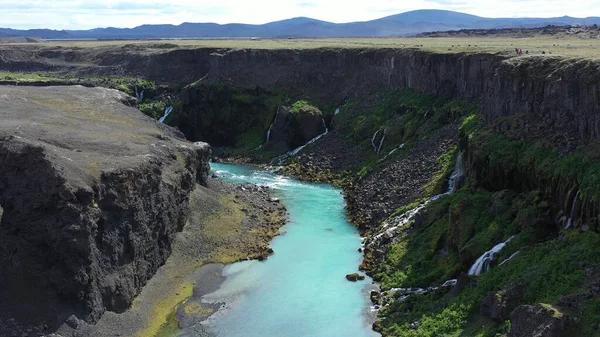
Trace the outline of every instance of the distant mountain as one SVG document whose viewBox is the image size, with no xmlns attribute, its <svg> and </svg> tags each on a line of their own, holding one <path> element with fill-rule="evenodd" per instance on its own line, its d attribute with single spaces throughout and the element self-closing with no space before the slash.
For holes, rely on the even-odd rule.
<svg viewBox="0 0 600 337">
<path fill-rule="evenodd" d="M 0 28 L 0 36 L 38 36 L 45 39 L 80 39 L 84 38 L 111 39 L 185 38 L 205 38 L 276 37 L 322 37 L 407 36 L 432 31 L 447 31 L 465 29 L 524 28 L 542 27 L 549 25 L 587 25 L 600 24 L 600 17 L 576 18 L 566 16 L 555 18 L 486 18 L 458 12 L 439 10 L 417 10 L 386 17 L 372 21 L 344 23 L 339 24 L 302 17 L 295 18 L 258 25 L 245 24 L 185 23 L 178 25 L 144 25 L 133 28 L 99 28 L 88 30 L 74 30 L 60 31 L 44 29 L 26 30 L 17 30 Z"/>
</svg>

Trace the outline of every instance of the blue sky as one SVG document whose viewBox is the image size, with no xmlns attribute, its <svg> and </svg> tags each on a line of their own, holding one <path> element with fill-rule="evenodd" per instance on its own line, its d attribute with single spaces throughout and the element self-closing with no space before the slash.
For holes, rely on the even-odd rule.
<svg viewBox="0 0 600 337">
<path fill-rule="evenodd" d="M 288 0 L 129 0 L 81 0 L 77 1 L 65 0 L 0 0 L 0 27 L 20 28 L 86 29 L 98 27 L 132 27 L 144 24 L 179 24 L 183 22 L 206 22 L 229 23 L 235 22 L 259 24 L 299 16 L 305 16 L 335 22 L 365 21 L 415 9 L 444 9 L 460 11 L 487 17 L 548 17 L 568 15 L 577 17 L 600 16 L 600 5 L 597 0 L 412 0 Z"/>
</svg>

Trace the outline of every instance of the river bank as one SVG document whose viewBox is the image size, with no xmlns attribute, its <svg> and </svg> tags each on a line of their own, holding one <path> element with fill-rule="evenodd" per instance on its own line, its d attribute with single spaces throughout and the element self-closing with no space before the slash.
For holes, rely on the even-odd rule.
<svg viewBox="0 0 600 337">
<path fill-rule="evenodd" d="M 96 325 L 88 325 L 78 320 L 76 330 L 66 324 L 56 332 L 62 337 L 110 336 L 119 335 L 140 337 L 153 336 L 175 336 L 179 331 L 178 308 L 193 315 L 204 313 L 187 300 L 215 290 L 222 281 L 218 276 L 224 264 L 247 259 L 263 259 L 272 253 L 268 243 L 279 234 L 279 229 L 286 221 L 286 211 L 284 206 L 272 200 L 269 189 L 265 187 L 245 186 L 224 182 L 218 179 L 209 178 L 207 188 L 199 187 L 194 191 L 190 199 L 191 212 L 183 231 L 177 235 L 171 255 L 165 264 L 145 287 L 130 309 L 122 313 L 107 312 Z"/>
<path fill-rule="evenodd" d="M 362 241 L 358 231 L 346 221 L 345 204 L 339 190 L 327 185 L 305 183 L 269 172 L 245 166 L 212 164 L 218 175 L 229 181 L 258 183 L 269 186 L 289 211 L 291 221 L 281 229 L 285 233 L 270 244 L 275 254 L 264 262 L 248 261 L 227 266 L 223 274 L 227 278 L 217 291 L 204 297 L 199 303 L 204 309 L 211 304 L 222 304 L 223 310 L 213 316 L 203 324 L 207 331 L 220 336 L 309 336 L 378 336 L 370 329 L 374 319 L 371 311 L 369 298 L 371 290 L 375 290 L 376 286 L 370 284 L 370 278 L 361 282 L 349 282 L 344 275 L 356 272 L 362 256 L 358 251 Z"/>
</svg>

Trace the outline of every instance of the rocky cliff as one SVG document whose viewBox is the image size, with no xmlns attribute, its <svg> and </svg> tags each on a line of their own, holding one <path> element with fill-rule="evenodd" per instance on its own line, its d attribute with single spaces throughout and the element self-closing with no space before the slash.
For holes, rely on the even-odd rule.
<svg viewBox="0 0 600 337">
<path fill-rule="evenodd" d="M 358 96 L 392 87 L 409 87 L 421 92 L 464 98 L 477 101 L 489 119 L 509 115 L 522 114 L 542 122 L 542 126 L 523 126 L 545 130 L 549 128 L 561 135 L 573 134 L 580 140 L 598 139 L 599 129 L 596 107 L 600 104 L 600 65 L 596 60 L 568 59 L 551 55 L 534 55 L 510 58 L 492 54 L 434 53 L 416 49 L 353 49 L 257 50 L 204 48 L 192 49 L 172 49 L 173 45 L 139 46 L 127 45 L 122 47 L 45 49 L 33 46 L 7 47 L 0 49 L 0 70 L 36 71 L 51 70 L 72 76 L 135 76 L 173 85 L 185 85 L 202 79 L 203 84 L 217 83 L 222 86 L 277 88 L 280 92 L 297 94 L 311 99 L 317 103 L 338 106 L 343 102 L 345 95 Z"/>
<path fill-rule="evenodd" d="M 126 104 L 132 103 L 130 97 L 115 90 L 78 87 L 44 87 L 0 87 L 1 123 L 0 128 L 0 204 L 3 210 L 0 231 L 0 301 L 2 309 L 0 320 L 6 315 L 27 322 L 44 322 L 51 326 L 59 324 L 72 315 L 90 322 L 97 321 L 105 310 L 120 312 L 128 308 L 136 295 L 169 256 L 174 235 L 183 228 L 187 214 L 188 197 L 197 183 L 206 184 L 210 149 L 206 143 L 188 143 L 179 132 L 157 123 Z"/>
</svg>

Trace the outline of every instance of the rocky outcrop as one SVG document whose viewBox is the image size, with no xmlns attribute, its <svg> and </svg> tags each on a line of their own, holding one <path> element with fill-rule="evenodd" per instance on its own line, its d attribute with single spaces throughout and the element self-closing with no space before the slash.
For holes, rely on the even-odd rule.
<svg viewBox="0 0 600 337">
<path fill-rule="evenodd" d="M 366 279 L 364 278 L 366 277 L 357 273 L 352 273 L 354 274 L 350 274 L 346 275 L 346 279 L 349 281 L 355 282 L 358 281 Z"/>
<path fill-rule="evenodd" d="M 565 319 L 562 313 L 550 306 L 538 304 L 533 306 L 527 305 L 520 306 L 510 314 L 511 327 L 508 333 L 508 337 L 556 337 L 565 336 L 564 332 L 565 326 Z"/>
<path fill-rule="evenodd" d="M 42 70 L 62 71 L 72 76 L 139 76 L 157 81 L 180 85 L 195 82 L 202 78 L 204 83 L 214 83 L 227 86 L 272 88 L 309 97 L 313 102 L 332 104 L 342 102 L 345 95 L 354 96 L 391 87 L 409 87 L 418 91 L 478 101 L 489 119 L 510 115 L 522 115 L 537 123 L 522 123 L 531 132 L 544 132 L 550 130 L 566 139 L 573 137 L 583 141 L 598 139 L 600 135 L 600 121 L 596 111 L 600 101 L 600 64 L 594 60 L 566 59 L 551 55 L 534 55 L 510 58 L 489 54 L 435 53 L 413 49 L 350 49 L 338 48 L 295 50 L 228 50 L 212 48 L 178 49 L 145 48 L 141 46 L 128 45 L 123 48 L 75 49 L 44 49 L 34 46 L 11 46 L 0 49 L 0 69 L 37 71 Z M 92 67 L 78 68 L 77 64 L 96 64 Z"/>
<path fill-rule="evenodd" d="M 290 112 L 290 108 L 285 106 L 280 106 L 278 110 L 273 123 L 270 129 L 270 134 L 269 141 L 266 145 L 268 149 L 293 149 L 305 144 L 310 140 L 325 132 L 326 126 L 321 112 L 317 110 L 313 111 L 306 109 L 300 109 L 295 114 Z"/>
<path fill-rule="evenodd" d="M 266 132 L 276 113 L 278 105 L 282 103 L 282 99 L 276 94 L 257 86 L 247 89 L 242 87 L 205 84 L 202 82 L 185 87 L 180 93 L 181 109 L 171 114 L 169 124 L 175 126 L 183 132 L 187 138 L 193 141 L 199 140 L 209 142 L 212 146 L 224 147 L 247 146 L 249 140 L 255 141 L 251 136 L 257 136 L 262 142 Z"/>
<path fill-rule="evenodd" d="M 508 319 L 511 312 L 521 303 L 527 284 L 521 281 L 517 281 L 510 284 L 504 289 L 498 292 L 489 292 L 482 301 L 480 308 L 481 315 L 489 317 L 498 323 L 502 323 Z"/>
<path fill-rule="evenodd" d="M 169 256 L 173 237 L 185 224 L 189 194 L 197 183 L 207 183 L 210 148 L 207 144 L 192 144 L 180 138 L 181 134 L 150 119 L 135 109 L 122 105 L 129 100 L 127 96 L 115 90 L 78 87 L 0 87 L 0 103 L 4 109 L 0 129 L 0 204 L 3 210 L 0 232 L 0 305 L 3 315 L 13 316 L 22 321 L 45 321 L 51 326 L 60 324 L 72 315 L 89 322 L 95 322 L 105 310 L 120 312 L 128 308 L 136 295 Z"/>
</svg>

